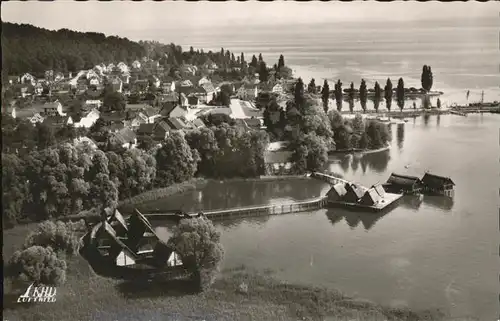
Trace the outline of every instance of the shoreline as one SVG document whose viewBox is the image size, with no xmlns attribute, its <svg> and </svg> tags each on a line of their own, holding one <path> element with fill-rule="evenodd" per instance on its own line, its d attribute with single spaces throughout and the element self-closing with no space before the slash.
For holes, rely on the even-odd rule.
<svg viewBox="0 0 500 321">
<path fill-rule="evenodd" d="M 346 150 L 341 150 L 331 151 L 328 156 L 335 156 L 342 155 L 340 156 L 347 155 L 363 155 L 381 152 L 384 151 L 388 150 L 392 147 L 389 145 L 386 146 L 376 149 L 369 150 L 371 149 L 361 150 L 352 149 Z"/>
<path fill-rule="evenodd" d="M 444 313 L 438 310 L 416 311 L 406 308 L 394 308 L 385 306 L 366 300 L 349 296 L 336 289 L 282 281 L 275 276 L 276 271 L 269 269 L 256 270 L 243 265 L 221 270 L 212 287 L 203 293 L 196 293 L 188 281 L 162 281 L 145 284 L 126 282 L 100 277 L 94 273 L 83 258 L 76 256 L 67 260 L 68 264 L 67 281 L 63 287 L 71 290 L 58 291 L 57 301 L 51 304 L 35 304 L 37 313 L 33 314 L 33 309 L 23 309 L 16 301 L 20 294 L 9 283 L 5 285 L 4 312 L 4 319 L 35 320 L 42 314 L 47 320 L 75 320 L 106 319 L 120 320 L 125 315 L 129 315 L 127 319 L 146 320 L 184 319 L 184 316 L 197 316 L 196 319 L 215 320 L 313 320 L 336 319 L 348 320 L 356 316 L 360 320 L 391 320 L 396 321 L 423 320 L 444 320 Z M 86 309 L 70 310 L 66 306 L 80 306 Z M 106 307 L 105 312 L 98 312 L 102 307 Z"/>
</svg>

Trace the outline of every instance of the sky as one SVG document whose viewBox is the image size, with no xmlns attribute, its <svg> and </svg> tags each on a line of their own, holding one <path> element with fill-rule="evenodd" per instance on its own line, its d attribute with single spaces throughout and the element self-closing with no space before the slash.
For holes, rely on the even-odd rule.
<svg viewBox="0 0 500 321">
<path fill-rule="evenodd" d="M 54 30 L 65 28 L 80 31 L 91 31 L 100 32 L 110 35 L 128 36 L 138 31 L 180 28 L 205 28 L 209 26 L 245 26 L 274 25 L 294 23 L 308 23 L 372 21 L 414 21 L 445 18 L 458 19 L 468 18 L 472 19 L 497 18 L 500 26 L 500 2 L 491 1 L 486 3 L 469 1 L 448 3 L 436 2 L 401 2 L 383 3 L 374 1 L 364 2 L 298 2 L 286 1 L 262 2 L 253 1 L 241 2 L 177 2 L 168 1 L 158 2 L 146 1 L 142 2 L 122 1 L 102 2 L 94 1 L 79 2 L 64 0 L 50 2 L 26 1 L 21 2 L 17 1 L 2 3 L 1 21 L 32 24 L 36 26 Z"/>
</svg>

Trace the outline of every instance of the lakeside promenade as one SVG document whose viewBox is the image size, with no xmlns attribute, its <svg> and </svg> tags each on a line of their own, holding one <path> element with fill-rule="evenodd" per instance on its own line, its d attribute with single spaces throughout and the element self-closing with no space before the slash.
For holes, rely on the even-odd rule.
<svg viewBox="0 0 500 321">
<path fill-rule="evenodd" d="M 360 110 L 344 110 L 340 112 L 343 115 L 353 115 L 359 113 L 364 114 L 377 115 L 381 115 L 389 117 L 393 117 L 397 118 L 402 117 L 415 117 L 420 116 L 425 114 L 432 115 L 450 114 L 453 111 L 458 111 L 465 114 L 470 113 L 496 113 L 500 112 L 500 103 L 496 105 L 491 103 L 489 104 L 478 105 L 468 106 L 456 106 L 445 108 L 437 108 L 425 109 L 421 108 L 417 109 L 413 109 L 393 110 L 389 111 L 385 110 L 380 110 L 376 111 L 372 109 L 364 111 Z"/>
</svg>

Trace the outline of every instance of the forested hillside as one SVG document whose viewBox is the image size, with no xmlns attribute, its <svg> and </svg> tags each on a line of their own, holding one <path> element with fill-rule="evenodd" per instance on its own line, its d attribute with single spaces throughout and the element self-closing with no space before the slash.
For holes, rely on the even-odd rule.
<svg viewBox="0 0 500 321">
<path fill-rule="evenodd" d="M 144 56 L 146 51 L 144 47 L 137 43 L 124 38 L 112 36 L 107 37 L 103 34 L 90 32 L 77 32 L 66 29 L 61 29 L 57 31 L 53 31 L 26 24 L 18 24 L 2 22 L 2 75 L 17 75 L 25 72 L 29 72 L 35 75 L 42 75 L 46 70 L 51 69 L 64 72 L 80 70 L 86 68 L 91 68 L 97 64 L 123 61 L 129 63 L 136 59 Z"/>
</svg>

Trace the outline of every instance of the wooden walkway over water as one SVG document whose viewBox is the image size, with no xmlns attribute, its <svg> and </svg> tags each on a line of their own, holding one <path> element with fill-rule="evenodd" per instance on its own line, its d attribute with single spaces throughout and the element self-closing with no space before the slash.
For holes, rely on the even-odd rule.
<svg viewBox="0 0 500 321">
<path fill-rule="evenodd" d="M 352 182 L 349 181 L 335 176 L 323 173 L 318 172 L 314 172 L 312 173 L 311 173 L 310 177 L 318 179 L 323 181 L 331 185 L 334 185 L 340 183 L 346 184 L 345 183 L 351 184 Z"/>
<path fill-rule="evenodd" d="M 326 206 L 327 202 L 326 196 L 322 196 L 317 198 L 309 200 L 273 204 L 258 206 L 252 206 L 215 210 L 203 211 L 203 214 L 212 220 L 232 219 L 236 218 L 269 215 L 278 215 L 283 214 L 303 212 L 320 209 Z M 162 219 L 170 215 L 165 213 L 152 213 L 143 215 L 149 219 Z M 196 216 L 198 213 L 189 213 L 190 216 Z"/>
<path fill-rule="evenodd" d="M 304 201 L 285 202 L 281 203 L 257 206 L 252 206 L 223 209 L 202 211 L 205 216 L 212 220 L 218 220 L 257 216 L 275 215 L 304 212 L 321 209 L 329 205 L 327 196 L 324 195 L 316 198 Z M 338 183 L 346 183 L 350 184 L 353 182 L 331 175 L 318 172 L 314 172 L 309 175 L 309 177 L 321 180 L 331 185 L 334 185 Z M 179 217 L 171 213 L 145 213 L 144 216 L 153 220 L 166 219 L 170 217 Z M 186 215 L 194 217 L 198 215 L 198 213 L 189 213 Z M 357 185 L 365 190 L 369 190 L 365 187 L 358 184 Z"/>
</svg>

